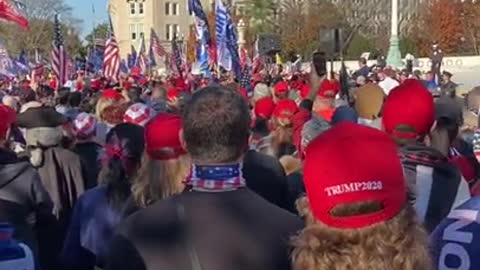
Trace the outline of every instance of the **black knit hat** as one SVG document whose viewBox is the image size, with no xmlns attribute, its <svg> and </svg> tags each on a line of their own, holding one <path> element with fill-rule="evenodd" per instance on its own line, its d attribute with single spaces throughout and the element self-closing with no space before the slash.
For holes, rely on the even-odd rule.
<svg viewBox="0 0 480 270">
<path fill-rule="evenodd" d="M 55 127 L 60 126 L 66 123 L 66 118 L 61 114 L 57 112 L 54 108 L 48 107 L 39 107 L 37 108 L 31 108 L 24 112 L 18 115 L 16 123 L 19 127 L 30 129 L 30 128 L 47 127 Z"/>
</svg>

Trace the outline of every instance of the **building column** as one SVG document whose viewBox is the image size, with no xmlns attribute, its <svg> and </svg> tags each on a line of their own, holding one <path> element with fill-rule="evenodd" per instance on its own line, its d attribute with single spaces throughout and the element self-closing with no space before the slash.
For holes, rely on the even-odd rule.
<svg viewBox="0 0 480 270">
<path fill-rule="evenodd" d="M 399 43 L 398 28 L 399 30 L 398 15 L 399 12 L 398 7 L 398 0 L 391 0 L 392 9 L 391 12 L 391 30 L 390 45 L 388 54 L 387 59 L 387 65 L 392 67 L 399 68 L 403 67 L 403 63 L 401 57 L 401 53 L 399 47 Z"/>
</svg>

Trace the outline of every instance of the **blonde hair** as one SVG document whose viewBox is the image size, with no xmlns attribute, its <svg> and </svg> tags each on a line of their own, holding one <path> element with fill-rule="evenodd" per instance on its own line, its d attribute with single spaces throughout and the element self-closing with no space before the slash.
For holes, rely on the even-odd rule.
<svg viewBox="0 0 480 270">
<path fill-rule="evenodd" d="M 432 269 L 432 262 L 429 254 L 427 241 L 428 237 L 424 229 L 416 219 L 414 210 L 409 203 L 395 218 L 383 223 L 360 229 L 342 230 L 329 227 L 322 223 L 315 220 L 311 212 L 306 199 L 302 198 L 297 203 L 299 213 L 305 217 L 307 227 L 291 240 L 294 247 L 293 255 L 293 270 L 349 270 L 353 269 L 362 270 L 428 270 Z M 361 203 L 340 205 L 331 210 L 332 214 L 338 216 L 350 216 L 354 214 L 365 214 L 375 212 L 383 208 L 382 204 L 375 202 L 365 202 Z"/>
<path fill-rule="evenodd" d="M 117 102 L 113 99 L 107 98 L 102 98 L 102 97 L 98 99 L 95 109 L 95 114 L 99 122 L 104 123 L 104 121 L 102 117 L 102 113 L 104 109 L 116 103 Z"/>
<path fill-rule="evenodd" d="M 191 167 L 190 157 L 187 155 L 182 155 L 176 159 L 166 160 L 164 161 L 151 159 L 148 154 L 144 154 L 143 162 L 138 174 L 134 181 L 132 188 L 133 197 L 138 206 L 144 208 L 157 201 L 170 197 L 183 191 L 183 185 L 182 183 L 188 175 Z"/>
</svg>

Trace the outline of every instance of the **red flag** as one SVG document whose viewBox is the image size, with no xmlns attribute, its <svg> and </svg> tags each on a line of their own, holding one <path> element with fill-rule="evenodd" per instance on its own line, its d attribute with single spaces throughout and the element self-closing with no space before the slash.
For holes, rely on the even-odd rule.
<svg viewBox="0 0 480 270">
<path fill-rule="evenodd" d="M 26 30 L 28 30 L 29 26 L 29 22 L 25 15 L 21 14 L 24 7 L 23 4 L 18 1 L 14 0 L 0 0 L 0 18 L 15 23 L 21 27 Z"/>
</svg>

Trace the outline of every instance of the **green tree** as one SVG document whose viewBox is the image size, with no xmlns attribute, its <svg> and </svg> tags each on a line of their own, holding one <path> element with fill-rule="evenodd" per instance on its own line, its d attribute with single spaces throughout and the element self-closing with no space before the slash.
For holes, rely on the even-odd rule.
<svg viewBox="0 0 480 270">
<path fill-rule="evenodd" d="M 109 27 L 108 23 L 104 23 L 97 25 L 85 38 L 85 39 L 87 43 L 87 47 L 91 48 L 93 45 L 94 39 L 106 39 L 108 34 L 109 28 Z"/>
<path fill-rule="evenodd" d="M 0 33 L 1 37 L 5 42 L 7 49 L 11 55 L 17 55 L 21 50 L 25 50 L 32 58 L 36 49 L 44 59 L 48 59 L 51 51 L 54 35 L 53 31 L 54 27 L 53 22 L 53 18 L 56 13 L 60 14 L 60 18 L 62 25 L 62 29 L 67 49 L 75 49 L 75 51 L 69 51 L 70 54 L 75 53 L 77 49 L 81 46 L 77 31 L 80 21 L 72 15 L 72 8 L 66 4 L 64 0 L 26 0 L 26 13 L 30 26 L 29 30 L 25 31 L 13 24 L 0 24 Z"/>
<path fill-rule="evenodd" d="M 277 32 L 273 30 L 275 30 L 274 19 L 278 12 L 277 5 L 274 0 L 248 0 L 245 2 L 244 15 L 248 18 L 249 22 L 249 26 L 251 27 L 252 33 L 256 35 L 260 33 Z"/>
<path fill-rule="evenodd" d="M 375 51 L 375 46 L 374 41 L 362 35 L 357 33 L 353 37 L 349 46 L 346 51 L 346 58 L 351 59 L 358 59 L 361 55 L 362 53 Z"/>
<path fill-rule="evenodd" d="M 416 43 L 414 39 L 411 38 L 406 36 L 402 36 L 400 39 L 399 45 L 402 57 L 403 56 L 405 56 L 407 54 L 411 54 L 417 57 L 419 56 L 418 53 L 418 48 Z"/>
</svg>

